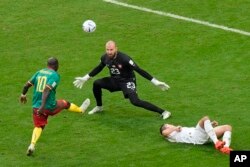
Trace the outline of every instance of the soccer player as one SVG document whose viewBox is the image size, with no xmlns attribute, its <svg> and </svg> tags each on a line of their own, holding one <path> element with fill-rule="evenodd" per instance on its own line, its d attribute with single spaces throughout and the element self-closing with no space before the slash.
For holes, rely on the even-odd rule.
<svg viewBox="0 0 250 167">
<path fill-rule="evenodd" d="M 204 116 L 206 117 L 201 118 L 196 126 L 197 127 L 187 127 L 177 126 L 169 124 L 164 124 L 160 127 L 160 131 L 161 135 L 165 137 L 168 141 L 173 142 L 180 143 L 201 144 L 199 145 L 204 144 L 211 141 L 214 143 L 215 148 L 221 152 L 226 154 L 230 154 L 231 148 L 230 149 L 231 137 L 232 127 L 229 125 L 222 125 L 218 126 L 218 122 L 215 121 L 211 122 L 208 116 Z M 221 138 L 222 136 L 222 141 L 217 138 Z"/>
<path fill-rule="evenodd" d="M 55 97 L 56 95 L 56 89 L 58 85 L 60 80 L 60 76 L 57 72 L 59 65 L 58 60 L 53 57 L 48 59 L 47 64 L 47 68 L 42 69 L 36 72 L 26 84 L 23 88 L 22 93 L 20 97 L 20 102 L 25 104 L 27 101 L 26 94 L 31 86 L 34 86 L 32 105 L 33 111 L 33 117 L 34 127 L 30 145 L 27 150 L 27 155 L 30 156 L 34 152 L 36 144 L 41 134 L 47 123 L 48 116 L 52 116 L 57 114 L 64 109 L 74 112 L 80 113 L 84 113 L 89 105 L 91 100 L 87 99 L 85 100 L 80 107 L 63 99 L 57 101 Z"/>
<path fill-rule="evenodd" d="M 135 71 L 145 78 L 150 81 L 155 85 L 159 87 L 164 91 L 170 88 L 166 83 L 158 81 L 157 79 L 152 76 L 147 72 L 139 67 L 129 56 L 119 51 L 114 41 L 110 40 L 105 44 L 106 52 L 102 57 L 101 55 L 101 60 L 100 64 L 95 67 L 91 72 L 82 77 L 76 77 L 73 83 L 77 88 L 82 88 L 83 84 L 92 77 L 93 77 L 103 70 L 104 67 L 107 66 L 109 70 L 110 76 L 95 80 L 93 86 L 93 91 L 97 106 L 92 109 L 88 114 L 92 114 L 103 111 L 102 104 L 102 88 L 111 91 L 109 92 L 122 91 L 125 98 L 128 98 L 132 104 L 138 107 L 141 107 L 148 110 L 159 113 L 164 118 L 162 119 L 167 119 L 171 114 L 170 112 L 162 109 L 146 101 L 141 100 L 138 96 L 136 89 L 136 78 L 134 72 Z"/>
</svg>

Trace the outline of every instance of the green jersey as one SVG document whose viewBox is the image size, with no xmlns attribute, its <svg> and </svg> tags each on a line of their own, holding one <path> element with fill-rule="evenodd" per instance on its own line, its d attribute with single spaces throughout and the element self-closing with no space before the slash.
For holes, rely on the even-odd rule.
<svg viewBox="0 0 250 167">
<path fill-rule="evenodd" d="M 55 98 L 56 93 L 56 89 L 59 83 L 60 79 L 60 77 L 58 73 L 52 69 L 46 68 L 44 68 L 34 74 L 29 81 L 34 87 L 33 95 L 32 106 L 34 108 L 38 108 L 41 106 L 42 102 L 42 94 L 45 87 L 49 87 L 51 90 L 46 101 L 45 109 L 52 110 L 56 107 L 56 96 Z"/>
</svg>

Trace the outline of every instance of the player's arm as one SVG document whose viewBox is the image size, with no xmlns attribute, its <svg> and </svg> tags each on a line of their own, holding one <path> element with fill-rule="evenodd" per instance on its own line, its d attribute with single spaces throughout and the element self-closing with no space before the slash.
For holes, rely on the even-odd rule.
<svg viewBox="0 0 250 167">
<path fill-rule="evenodd" d="M 41 114 L 42 114 L 44 109 L 45 109 L 45 105 L 48 97 L 52 88 L 49 86 L 47 84 L 43 91 L 42 96 L 42 101 L 41 105 L 38 110 L 38 113 Z"/>
<path fill-rule="evenodd" d="M 180 132 L 182 130 L 182 126 L 176 126 L 176 127 L 175 131 Z"/>
<path fill-rule="evenodd" d="M 135 64 L 136 65 L 132 66 L 135 71 L 143 77 L 151 81 L 153 78 L 153 76 L 149 74 L 149 73 L 142 69 L 137 65 Z"/>
<path fill-rule="evenodd" d="M 155 78 L 149 74 L 149 73 L 142 69 L 131 60 L 130 59 L 129 63 L 137 73 L 138 73 L 145 78 L 151 81 L 154 85 L 159 87 L 164 91 L 169 89 L 171 87 L 168 85 L 164 82 L 159 81 Z"/>
<path fill-rule="evenodd" d="M 103 70 L 103 69 L 105 66 L 105 64 L 101 61 L 99 65 L 98 65 L 89 73 L 82 77 L 76 77 L 74 83 L 73 81 L 74 86 L 81 89 L 84 83 L 90 79 L 92 77 L 93 77 Z"/>
<path fill-rule="evenodd" d="M 218 126 L 218 122 L 214 120 L 214 121 L 211 122 L 211 125 L 214 127 Z"/>
<path fill-rule="evenodd" d="M 105 66 L 105 63 L 104 65 L 101 61 L 100 64 L 95 67 L 88 75 L 90 76 L 88 77 L 94 77 L 95 76 L 102 71 Z"/>
<path fill-rule="evenodd" d="M 164 136 L 169 137 L 169 136 L 171 133 L 177 131 L 175 132 L 180 132 L 181 130 L 181 126 L 179 126 L 169 125 L 167 129 L 165 129 L 162 133 Z"/>
<path fill-rule="evenodd" d="M 169 125 L 167 129 L 163 131 L 163 135 L 167 137 L 169 137 L 170 134 L 175 131 L 177 132 L 181 132 L 182 127 L 181 126 L 177 126 Z"/>
<path fill-rule="evenodd" d="M 20 102 L 24 104 L 27 102 L 26 94 L 31 86 L 33 86 L 33 85 L 29 80 L 24 86 L 22 92 L 22 93 L 19 99 L 20 99 Z"/>
</svg>

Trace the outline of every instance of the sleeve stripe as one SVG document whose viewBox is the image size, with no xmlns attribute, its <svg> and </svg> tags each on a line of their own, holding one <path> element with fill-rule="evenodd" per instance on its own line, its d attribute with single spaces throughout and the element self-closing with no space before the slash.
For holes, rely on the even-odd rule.
<svg viewBox="0 0 250 167">
<path fill-rule="evenodd" d="M 51 91 L 52 89 L 52 87 L 50 85 L 46 85 L 46 87 L 50 89 Z"/>
<path fill-rule="evenodd" d="M 33 86 L 33 82 L 32 84 L 29 80 L 28 82 L 29 84 Z"/>
</svg>

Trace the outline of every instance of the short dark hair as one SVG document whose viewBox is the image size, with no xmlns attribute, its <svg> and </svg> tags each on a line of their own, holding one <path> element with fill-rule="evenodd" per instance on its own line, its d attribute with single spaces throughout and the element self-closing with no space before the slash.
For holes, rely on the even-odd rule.
<svg viewBox="0 0 250 167">
<path fill-rule="evenodd" d="M 166 129 L 165 124 L 162 124 L 160 128 L 160 134 L 163 135 L 162 132 Z"/>
<path fill-rule="evenodd" d="M 50 57 L 47 62 L 47 66 L 51 67 L 52 68 L 56 71 L 57 71 L 59 64 L 58 59 L 54 57 Z"/>
<path fill-rule="evenodd" d="M 51 66 L 59 64 L 58 63 L 58 59 L 54 57 L 50 57 L 47 62 L 47 65 Z"/>
</svg>

